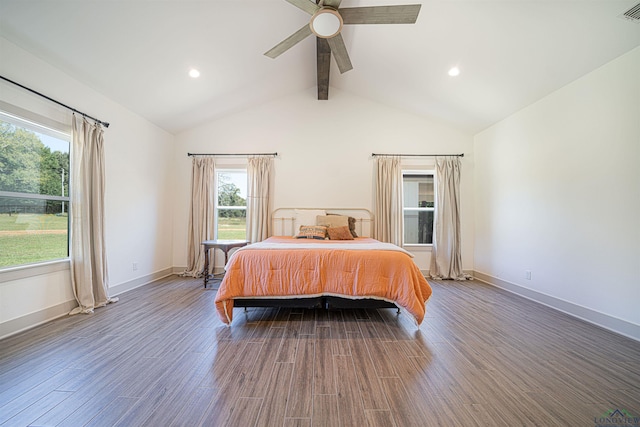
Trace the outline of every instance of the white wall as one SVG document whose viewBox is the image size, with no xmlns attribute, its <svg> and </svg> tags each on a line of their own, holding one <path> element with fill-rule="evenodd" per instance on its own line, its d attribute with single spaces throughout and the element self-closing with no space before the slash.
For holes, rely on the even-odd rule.
<svg viewBox="0 0 640 427">
<path fill-rule="evenodd" d="M 429 153 L 464 153 L 462 183 L 463 266 L 485 280 L 639 339 L 640 263 L 640 167 L 640 47 L 473 137 L 443 124 L 394 109 L 331 88 L 330 101 L 316 101 L 315 90 L 305 91 L 211 122 L 174 137 L 22 49 L 0 38 L 0 73 L 111 123 L 106 133 L 107 179 L 107 236 L 111 292 L 121 292 L 186 265 L 186 239 L 190 169 L 187 152 L 277 152 L 275 207 L 372 207 L 372 152 Z M 64 263 L 26 276 L 0 275 L 0 337 L 62 313 L 73 304 L 68 268 Z M 63 121 L 69 119 L 68 112 L 8 84 L 0 84 L 0 99 Z M 421 269 L 428 270 L 430 251 L 416 251 L 416 261 Z M 525 270 L 531 271 L 531 280 L 525 280 Z"/>
<path fill-rule="evenodd" d="M 462 185 L 463 268 L 473 269 L 473 204 L 472 185 L 473 171 L 472 136 L 448 126 L 356 97 L 331 87 L 330 101 L 317 101 L 314 88 L 209 123 L 176 136 L 176 205 L 174 235 L 174 265 L 184 267 L 186 263 L 186 254 L 191 162 L 187 152 L 222 153 L 278 152 L 279 156 L 275 161 L 275 196 L 274 207 L 355 207 L 372 209 L 373 161 L 370 153 L 464 153 Z M 416 261 L 421 269 L 428 270 L 430 251 L 416 251 Z"/>
<path fill-rule="evenodd" d="M 484 275 L 484 279 L 620 332 L 640 339 L 640 135 L 640 47 L 559 90 L 477 135 L 474 142 L 475 162 L 475 270 Z M 531 270 L 531 280 L 525 280 L 525 270 Z"/>
<path fill-rule="evenodd" d="M 172 271 L 172 178 L 174 137 L 31 54 L 0 37 L 0 74 L 100 119 L 112 123 L 105 133 L 106 175 L 106 219 L 108 263 L 112 295 Z M 15 278 L 16 273 L 0 276 L 0 337 L 63 313 L 73 302 L 68 267 L 65 263 L 53 271 L 30 270 L 18 272 L 26 278 Z M 1 83 L 0 88 L 0 100 L 70 123 L 70 112 L 8 83 Z M 134 261 L 138 263 L 138 270 L 133 272 L 132 265 Z"/>
</svg>

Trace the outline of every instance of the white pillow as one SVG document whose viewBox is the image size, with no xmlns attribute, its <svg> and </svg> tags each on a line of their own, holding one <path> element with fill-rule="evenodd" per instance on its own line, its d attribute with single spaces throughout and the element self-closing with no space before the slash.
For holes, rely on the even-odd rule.
<svg viewBox="0 0 640 427">
<path fill-rule="evenodd" d="M 293 236 L 297 235 L 302 225 L 315 226 L 316 224 L 316 217 L 319 215 L 326 215 L 326 210 L 316 210 L 298 209 L 294 209 L 294 223 Z"/>
</svg>

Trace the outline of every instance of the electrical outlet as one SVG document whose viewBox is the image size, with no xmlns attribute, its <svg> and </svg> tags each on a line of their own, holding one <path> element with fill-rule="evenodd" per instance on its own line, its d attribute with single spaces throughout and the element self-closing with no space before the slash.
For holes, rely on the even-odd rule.
<svg viewBox="0 0 640 427">
<path fill-rule="evenodd" d="M 138 269 L 138 262 L 133 262 L 132 266 L 132 270 L 135 271 L 139 270 Z"/>
<path fill-rule="evenodd" d="M 531 280 L 531 272 L 530 270 L 526 270 L 525 273 L 525 279 L 527 280 Z"/>
</svg>

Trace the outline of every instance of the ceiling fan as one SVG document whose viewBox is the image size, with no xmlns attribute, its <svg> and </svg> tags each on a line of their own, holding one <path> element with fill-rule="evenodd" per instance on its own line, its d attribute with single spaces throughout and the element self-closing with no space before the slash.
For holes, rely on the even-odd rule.
<svg viewBox="0 0 640 427">
<path fill-rule="evenodd" d="M 339 8 L 341 0 L 321 0 L 317 3 L 311 0 L 285 0 L 311 15 L 310 22 L 265 53 L 269 58 L 275 58 L 306 38 L 313 34 L 317 37 L 317 74 L 318 100 L 328 100 L 329 75 L 331 52 L 333 54 L 341 74 L 353 68 L 341 34 L 343 25 L 360 24 L 412 24 L 416 22 L 421 6 L 420 4 L 345 8 Z"/>
</svg>

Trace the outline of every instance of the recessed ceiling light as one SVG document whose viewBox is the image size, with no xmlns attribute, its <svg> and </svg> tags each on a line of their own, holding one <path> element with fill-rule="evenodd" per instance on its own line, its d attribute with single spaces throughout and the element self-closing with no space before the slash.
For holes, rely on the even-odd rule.
<svg viewBox="0 0 640 427">
<path fill-rule="evenodd" d="M 194 78 L 198 78 L 200 76 L 200 72 L 196 69 L 190 69 L 189 74 L 190 77 Z"/>
<path fill-rule="evenodd" d="M 456 66 L 455 66 L 448 70 L 448 75 L 454 77 L 459 75 L 460 73 L 460 69 Z"/>
</svg>

